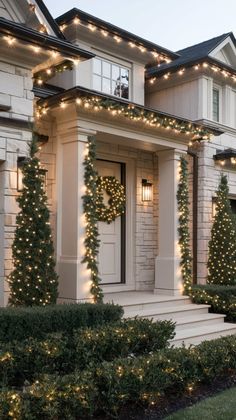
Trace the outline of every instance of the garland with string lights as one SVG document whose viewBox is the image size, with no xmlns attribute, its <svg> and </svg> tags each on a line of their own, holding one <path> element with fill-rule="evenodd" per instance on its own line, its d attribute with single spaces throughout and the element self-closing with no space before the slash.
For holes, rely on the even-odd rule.
<svg viewBox="0 0 236 420">
<path fill-rule="evenodd" d="M 161 114 L 157 111 L 153 111 L 136 105 L 122 102 L 116 99 L 111 99 L 106 97 L 96 96 L 77 88 L 70 98 L 60 99 L 60 107 L 65 110 L 69 102 L 74 99 L 76 104 L 88 110 L 92 110 L 96 112 L 104 111 L 108 111 L 112 117 L 119 116 L 124 117 L 135 122 L 140 122 L 151 128 L 160 128 L 168 130 L 173 130 L 177 134 L 184 134 L 191 137 L 190 140 L 191 144 L 195 141 L 210 140 L 211 134 L 211 130 L 199 125 L 183 120 Z M 50 101 L 53 106 L 57 105 L 54 100 L 49 98 L 46 101 L 43 99 L 39 101 L 36 116 L 39 118 L 47 113 L 50 108 Z"/>
<path fill-rule="evenodd" d="M 98 203 L 97 186 L 97 179 L 98 175 L 94 165 L 96 158 L 96 146 L 95 137 L 89 135 L 88 140 L 88 151 L 84 163 L 84 179 L 86 188 L 86 192 L 83 197 L 83 208 L 86 220 L 86 232 L 84 244 L 85 244 L 85 255 L 82 262 L 87 264 L 87 268 L 91 271 L 91 286 L 90 291 L 95 303 L 103 302 L 103 294 L 99 284 L 101 280 L 98 273 L 98 265 L 97 260 L 100 242 L 97 221 L 97 207 Z"/>
<path fill-rule="evenodd" d="M 211 238 L 209 242 L 209 253 L 207 266 L 208 268 L 208 276 L 207 281 L 209 284 L 230 285 L 236 285 L 236 229 L 235 222 L 228 196 L 229 192 L 227 176 L 222 173 L 217 193 L 216 210 L 211 233 Z"/>
<path fill-rule="evenodd" d="M 10 289 L 10 293 L 9 304 L 15 306 L 31 306 L 36 305 L 43 306 L 56 303 L 58 283 L 58 277 L 55 271 L 55 266 L 54 253 L 50 223 L 50 214 L 47 205 L 47 197 L 44 190 L 44 181 L 39 159 L 35 156 L 38 150 L 37 141 L 37 136 L 34 134 L 30 145 L 29 158 L 22 168 L 23 176 L 23 189 L 17 200 L 20 210 L 16 219 L 16 227 L 14 240 L 12 246 L 13 260 L 14 268 L 8 278 Z"/>
<path fill-rule="evenodd" d="M 179 243 L 181 254 L 181 260 L 180 262 L 183 281 L 184 291 L 187 294 L 189 294 L 191 290 L 192 280 L 192 258 L 190 248 L 189 215 L 189 201 L 188 178 L 188 164 L 185 158 L 181 157 L 180 160 L 180 177 L 177 194 L 177 200 L 179 216 L 179 225 L 178 229 L 179 239 L 178 243 Z"/>
<path fill-rule="evenodd" d="M 42 84 L 47 82 L 48 80 L 49 79 L 57 75 L 58 74 L 62 73 L 67 70 L 73 70 L 74 64 L 72 61 L 68 60 L 64 60 L 63 62 L 40 71 L 34 74 L 34 82 L 38 84 L 38 85 L 42 85 Z"/>
<path fill-rule="evenodd" d="M 120 184 L 120 182 L 113 176 L 109 176 L 103 177 L 99 176 L 97 179 L 97 189 L 98 199 L 97 216 L 99 221 L 105 222 L 109 224 L 125 212 L 125 207 L 126 199 L 124 186 Z M 107 207 L 104 203 L 104 199 L 103 194 L 104 191 L 108 194 L 109 198 Z"/>
</svg>

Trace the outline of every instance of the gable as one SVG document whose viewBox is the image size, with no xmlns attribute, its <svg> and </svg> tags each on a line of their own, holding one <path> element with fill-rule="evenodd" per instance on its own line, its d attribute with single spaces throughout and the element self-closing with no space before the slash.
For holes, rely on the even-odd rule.
<svg viewBox="0 0 236 420">
<path fill-rule="evenodd" d="M 48 35 L 57 36 L 61 37 L 61 34 L 59 28 L 47 9 L 42 0 L 0 0 L 0 17 L 3 17 L 11 21 L 22 24 L 27 27 L 43 32 L 46 30 Z"/>
<path fill-rule="evenodd" d="M 229 66 L 236 68 L 236 48 L 234 43 L 230 36 L 229 36 L 219 45 L 210 53 L 210 57 L 212 57 L 216 59 Z"/>
</svg>

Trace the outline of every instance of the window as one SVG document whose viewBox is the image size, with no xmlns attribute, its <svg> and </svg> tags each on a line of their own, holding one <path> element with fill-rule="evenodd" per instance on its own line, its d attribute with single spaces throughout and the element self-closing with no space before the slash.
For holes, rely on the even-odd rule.
<svg viewBox="0 0 236 420">
<path fill-rule="evenodd" d="M 220 94 L 219 89 L 215 88 L 213 88 L 213 120 L 219 122 L 219 102 Z"/>
<path fill-rule="evenodd" d="M 113 63 L 101 59 L 95 58 L 93 61 L 93 89 L 112 95 L 120 97 L 125 99 L 129 99 L 129 69 Z"/>
</svg>

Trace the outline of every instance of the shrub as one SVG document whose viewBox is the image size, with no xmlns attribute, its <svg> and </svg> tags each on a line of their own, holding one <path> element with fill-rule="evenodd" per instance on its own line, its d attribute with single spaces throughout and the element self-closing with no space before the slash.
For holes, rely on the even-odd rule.
<svg viewBox="0 0 236 420">
<path fill-rule="evenodd" d="M 202 303 L 211 305 L 210 311 L 214 313 L 221 313 L 226 314 L 226 321 L 236 322 L 236 286 L 207 285 L 196 285 L 198 286 L 193 286 L 190 295 L 195 303 Z"/>
<path fill-rule="evenodd" d="M 120 320 L 123 314 L 123 310 L 120 306 L 111 304 L 98 304 L 85 303 L 81 304 L 52 305 L 45 307 L 34 307 L 4 308 L 0 308 L 0 342 L 8 342 L 14 340 L 22 340 L 31 337 L 43 338 L 47 333 L 56 332 L 66 332 L 83 327 L 92 327 L 114 322 Z"/>
<path fill-rule="evenodd" d="M 162 397 L 179 396 L 190 392 L 201 383 L 211 383 L 216 378 L 222 375 L 231 374 L 236 371 L 236 336 L 230 336 L 203 343 L 193 348 L 176 348 L 161 350 L 150 355 L 140 356 L 136 358 L 126 358 L 118 359 L 112 362 L 105 362 L 98 367 L 91 366 L 85 371 L 80 373 L 76 372 L 63 377 L 55 376 L 46 376 L 37 381 L 31 386 L 26 387 L 21 391 L 3 390 L 0 394 L 0 418 L 3 420 L 13 417 L 17 419 L 35 419 L 40 412 L 41 417 L 47 419 L 70 419 L 83 418 L 87 419 L 99 412 L 104 412 L 112 416 L 118 415 L 120 409 L 125 403 L 143 404 L 158 403 Z M 9 415 L 9 411 L 14 414 Z"/>
<path fill-rule="evenodd" d="M 48 373 L 53 374 L 59 372 L 63 374 L 77 370 L 81 371 L 93 364 L 96 366 L 104 361 L 111 361 L 118 357 L 125 357 L 129 356 L 133 357 L 138 355 L 156 351 L 167 347 L 168 341 L 174 337 L 174 324 L 170 321 L 165 321 L 153 322 L 146 319 L 126 320 L 113 324 L 94 329 L 89 328 L 76 331 L 72 334 L 59 336 L 54 334 L 40 341 L 36 339 L 31 338 L 21 342 L 15 342 L 0 345 L 0 384 L 5 385 L 20 386 L 26 381 L 31 381 L 39 375 Z"/>
</svg>

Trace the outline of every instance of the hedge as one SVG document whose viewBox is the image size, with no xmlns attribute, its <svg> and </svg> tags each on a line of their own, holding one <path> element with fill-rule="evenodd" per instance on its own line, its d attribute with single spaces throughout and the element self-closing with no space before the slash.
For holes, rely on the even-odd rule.
<svg viewBox="0 0 236 420">
<path fill-rule="evenodd" d="M 193 348 L 175 348 L 159 351 L 152 354 L 134 358 L 124 358 L 110 362 L 105 362 L 98 368 L 91 367 L 81 373 L 75 373 L 63 377 L 55 376 L 45 376 L 31 386 L 25 387 L 23 391 L 3 390 L 0 394 L 0 418 L 4 420 L 13 417 L 17 420 L 37 419 L 38 413 L 42 419 L 74 419 L 89 418 L 97 413 L 105 413 L 111 416 L 117 416 L 121 408 L 126 404 L 157 404 L 162 397 L 177 397 L 187 393 L 191 393 L 200 383 L 211 383 L 216 378 L 223 375 L 236 373 L 236 336 L 231 336 L 205 342 Z"/>
<path fill-rule="evenodd" d="M 100 304 L 83 303 L 79 304 L 71 304 L 51 305 L 44 307 L 38 307 L 0 308 L 0 342 L 8 342 L 14 340 L 22 340 L 29 337 L 42 338 L 48 333 L 65 331 L 65 332 L 84 327 L 92 327 L 114 322 L 120 320 L 123 314 L 123 310 L 120 306 L 111 304 Z"/>
<path fill-rule="evenodd" d="M 81 371 L 92 365 L 96 366 L 100 364 L 104 361 L 111 361 L 118 357 L 134 357 L 138 355 L 156 351 L 168 347 L 168 341 L 174 337 L 175 324 L 170 321 L 161 321 L 155 322 L 145 319 L 138 319 L 134 320 L 125 320 L 111 325 L 107 325 L 94 329 L 89 328 L 76 331 L 72 334 L 59 336 L 59 335 L 52 335 L 40 341 L 41 340 L 31 338 L 21 342 L 16 341 L 8 344 L 0 344 L 0 385 L 6 385 L 19 386 L 24 384 L 25 381 L 32 381 L 40 374 L 50 373 L 51 374 L 57 373 L 64 374 L 77 370 Z"/>
<path fill-rule="evenodd" d="M 197 285 L 192 287 L 190 295 L 192 298 L 193 302 L 202 304 L 202 303 L 211 305 L 210 311 L 214 313 L 221 313 L 226 315 L 226 320 L 232 322 L 236 322 L 236 286 L 212 285 Z"/>
</svg>

